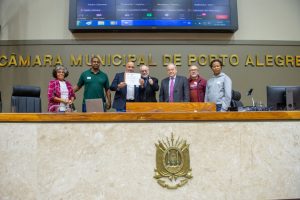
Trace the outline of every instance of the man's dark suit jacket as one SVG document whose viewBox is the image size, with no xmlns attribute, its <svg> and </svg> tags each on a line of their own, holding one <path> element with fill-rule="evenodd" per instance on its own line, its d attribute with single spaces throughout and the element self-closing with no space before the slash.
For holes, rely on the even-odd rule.
<svg viewBox="0 0 300 200">
<path fill-rule="evenodd" d="M 127 86 L 124 87 L 120 89 L 119 90 L 118 85 L 120 82 L 124 82 L 124 72 L 120 73 L 118 73 L 116 74 L 112 83 L 110 87 L 111 92 L 112 91 L 115 91 L 114 99 L 112 107 L 116 109 L 125 110 L 126 110 L 126 100 L 127 90 Z M 135 97 L 135 101 L 137 101 L 138 97 L 138 87 L 135 86 L 135 93 L 134 91 Z"/>
<path fill-rule="evenodd" d="M 148 81 L 149 81 L 149 78 L 145 78 L 147 79 L 146 87 L 142 88 L 143 87 L 139 86 L 139 91 L 138 100 L 136 101 L 141 102 L 157 102 L 156 95 L 156 91 L 158 91 L 159 90 L 158 79 L 153 77 L 150 78 L 153 80 L 153 85 L 150 85 Z"/>
<path fill-rule="evenodd" d="M 186 77 L 176 75 L 175 83 L 174 88 L 173 99 L 174 97 L 174 102 L 190 102 L 189 87 L 188 81 Z M 161 81 L 161 86 L 159 98 L 160 102 L 169 102 L 169 77 L 166 78 Z"/>
</svg>

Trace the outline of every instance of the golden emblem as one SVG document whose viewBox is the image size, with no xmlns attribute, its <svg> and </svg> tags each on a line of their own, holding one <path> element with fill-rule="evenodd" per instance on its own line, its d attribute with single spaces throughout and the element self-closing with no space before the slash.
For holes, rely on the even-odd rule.
<svg viewBox="0 0 300 200">
<path fill-rule="evenodd" d="M 173 133 L 171 135 L 171 141 L 166 137 L 166 142 L 163 140 L 158 142 L 158 144 L 155 144 L 156 148 L 156 164 L 155 175 L 154 177 L 161 186 L 170 189 L 176 189 L 186 184 L 192 177 L 190 165 L 189 146 L 186 142 L 186 140 L 181 139 L 178 137 L 175 143 Z"/>
</svg>

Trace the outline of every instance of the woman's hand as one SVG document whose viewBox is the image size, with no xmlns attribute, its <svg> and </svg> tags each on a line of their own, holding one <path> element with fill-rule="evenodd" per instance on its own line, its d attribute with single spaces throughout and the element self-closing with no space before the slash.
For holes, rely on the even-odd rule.
<svg viewBox="0 0 300 200">
<path fill-rule="evenodd" d="M 71 99 L 69 100 L 67 100 L 67 104 L 71 105 L 73 102 L 73 100 Z"/>
<path fill-rule="evenodd" d="M 61 102 L 65 104 L 72 104 L 74 102 L 70 99 L 71 100 L 67 99 L 61 99 Z"/>
<path fill-rule="evenodd" d="M 106 104 L 106 108 L 108 111 L 111 107 L 111 102 L 107 102 Z"/>
</svg>

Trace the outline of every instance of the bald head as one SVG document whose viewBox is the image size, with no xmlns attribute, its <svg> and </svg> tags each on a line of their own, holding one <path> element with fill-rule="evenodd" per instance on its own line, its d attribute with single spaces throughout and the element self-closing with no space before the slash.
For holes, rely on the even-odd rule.
<svg viewBox="0 0 300 200">
<path fill-rule="evenodd" d="M 128 73 L 133 73 L 134 71 L 135 66 L 133 62 L 129 61 L 131 62 L 127 62 L 125 72 Z"/>
<path fill-rule="evenodd" d="M 198 67 L 194 65 L 193 65 L 189 67 L 189 74 L 191 79 L 197 79 L 199 74 L 198 69 Z"/>
</svg>

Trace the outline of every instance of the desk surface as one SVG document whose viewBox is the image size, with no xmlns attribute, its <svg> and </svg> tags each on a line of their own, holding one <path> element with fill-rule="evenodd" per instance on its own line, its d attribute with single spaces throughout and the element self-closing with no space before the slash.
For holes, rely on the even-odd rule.
<svg viewBox="0 0 300 200">
<path fill-rule="evenodd" d="M 268 121 L 296 120 L 300 120 L 300 111 L 280 111 L 272 112 L 206 112 L 184 113 L 117 113 L 73 113 L 6 113 L 0 113 L 0 122 L 67 122 L 138 122 L 169 121 L 259 121 L 263 120 Z"/>
</svg>

